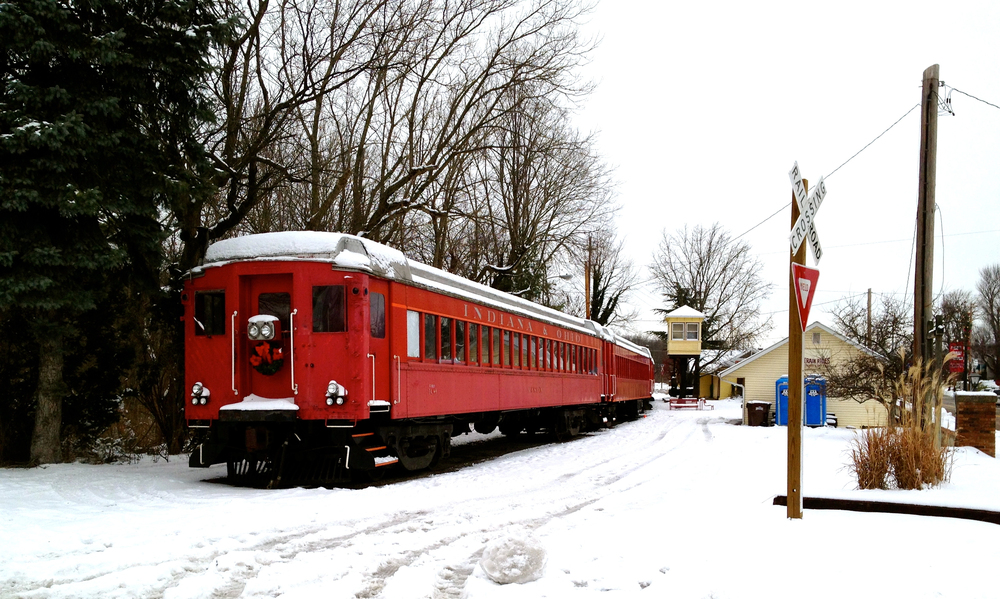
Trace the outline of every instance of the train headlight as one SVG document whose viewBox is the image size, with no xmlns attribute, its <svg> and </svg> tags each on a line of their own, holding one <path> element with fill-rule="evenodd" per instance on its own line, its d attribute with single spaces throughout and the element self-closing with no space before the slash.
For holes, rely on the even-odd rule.
<svg viewBox="0 0 1000 599">
<path fill-rule="evenodd" d="M 344 405 L 347 394 L 347 390 L 341 385 L 334 380 L 330 380 L 328 384 L 326 395 L 326 403 L 328 406 L 339 405 L 337 406 Z"/>
<path fill-rule="evenodd" d="M 257 323 L 251 322 L 248 327 L 248 335 L 251 339 L 255 340 L 259 339 L 260 335 L 260 328 Z"/>
<path fill-rule="evenodd" d="M 269 323 L 266 322 L 260 325 L 260 338 L 268 340 L 272 339 L 274 335 L 274 330 L 273 326 Z"/>
<path fill-rule="evenodd" d="M 196 382 L 192 387 L 191 393 L 192 401 L 192 405 L 207 405 L 209 398 L 211 394 L 209 389 L 200 382 Z"/>
</svg>

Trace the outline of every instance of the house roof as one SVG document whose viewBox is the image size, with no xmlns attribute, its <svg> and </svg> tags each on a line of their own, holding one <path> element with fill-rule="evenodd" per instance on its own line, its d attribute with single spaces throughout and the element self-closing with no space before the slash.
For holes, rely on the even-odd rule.
<svg viewBox="0 0 1000 599">
<path fill-rule="evenodd" d="M 707 315 L 689 306 L 684 305 L 666 314 L 666 318 L 700 318 L 704 319 Z"/>
<path fill-rule="evenodd" d="M 861 351 L 873 356 L 879 357 L 878 353 L 844 336 L 821 322 L 815 321 L 807 326 L 806 333 L 815 329 L 820 329 L 825 332 L 834 336 L 846 343 L 855 347 Z M 722 371 L 716 375 L 721 378 L 780 347 L 789 342 L 787 337 L 773 345 L 760 351 Z"/>
</svg>

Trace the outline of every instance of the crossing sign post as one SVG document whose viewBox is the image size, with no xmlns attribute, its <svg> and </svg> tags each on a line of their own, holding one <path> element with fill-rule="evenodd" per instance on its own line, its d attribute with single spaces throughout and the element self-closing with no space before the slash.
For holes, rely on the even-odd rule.
<svg viewBox="0 0 1000 599">
<path fill-rule="evenodd" d="M 802 519 L 803 496 L 801 487 L 802 477 L 802 445 L 804 370 L 803 335 L 807 322 L 818 279 L 818 270 L 805 267 L 806 253 L 803 243 L 807 239 L 817 264 L 823 255 L 814 220 L 826 194 L 826 188 L 822 177 L 812 192 L 808 193 L 808 182 L 802 178 L 797 161 L 789 173 L 793 193 L 790 241 L 791 248 L 790 259 L 791 266 L 789 296 L 788 359 L 787 494 L 787 518 Z"/>
<path fill-rule="evenodd" d="M 822 255 L 822 249 L 816 229 L 813 221 L 826 195 L 825 182 L 821 176 L 818 184 L 807 197 L 806 188 L 796 161 L 788 176 L 792 184 L 794 200 L 798 207 L 800 215 L 793 225 L 790 237 L 790 243 L 793 251 L 797 251 L 804 240 L 808 239 L 815 260 L 818 265 Z"/>
</svg>

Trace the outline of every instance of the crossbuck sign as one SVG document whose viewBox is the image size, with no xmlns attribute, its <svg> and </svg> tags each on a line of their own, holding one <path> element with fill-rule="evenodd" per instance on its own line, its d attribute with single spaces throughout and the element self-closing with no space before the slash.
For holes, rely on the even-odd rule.
<svg viewBox="0 0 1000 599">
<path fill-rule="evenodd" d="M 822 255 L 822 249 L 815 226 L 813 221 L 826 195 L 825 183 L 822 177 L 807 198 L 805 187 L 798 165 L 796 161 L 789 174 L 795 200 L 799 208 L 800 215 L 792 229 L 790 237 L 790 242 L 793 252 L 797 252 L 803 241 L 808 238 L 814 258 L 818 264 Z"/>
</svg>

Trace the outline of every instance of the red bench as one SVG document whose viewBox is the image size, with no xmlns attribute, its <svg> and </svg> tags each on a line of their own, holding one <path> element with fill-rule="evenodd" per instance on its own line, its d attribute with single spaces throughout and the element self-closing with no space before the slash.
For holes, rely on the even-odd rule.
<svg viewBox="0 0 1000 599">
<path fill-rule="evenodd" d="M 669 409 L 675 409 L 690 408 L 699 410 L 714 409 L 714 406 L 706 405 L 705 400 L 697 398 L 679 398 L 669 397 Z"/>
</svg>

